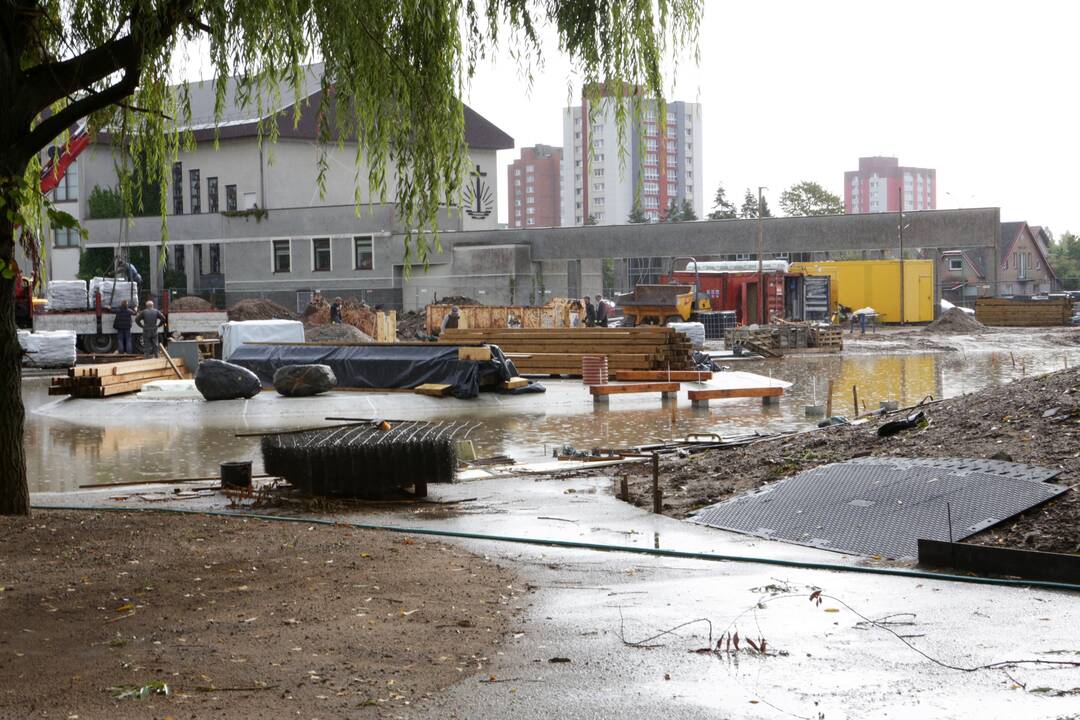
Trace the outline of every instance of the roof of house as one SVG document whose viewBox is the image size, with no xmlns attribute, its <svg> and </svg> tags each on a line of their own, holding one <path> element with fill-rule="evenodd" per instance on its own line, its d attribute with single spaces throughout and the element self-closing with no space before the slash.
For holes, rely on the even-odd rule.
<svg viewBox="0 0 1080 720">
<path fill-rule="evenodd" d="M 281 137 L 316 138 L 318 130 L 314 110 L 320 104 L 322 97 L 323 64 L 319 63 L 306 66 L 300 82 L 301 116 L 297 127 L 293 128 L 292 109 L 297 103 L 291 86 L 283 85 L 278 98 L 266 98 L 260 103 L 258 97 L 243 97 L 237 91 L 237 81 L 235 77 L 226 78 L 226 88 L 220 114 L 215 115 L 216 83 L 210 80 L 188 83 L 187 92 L 192 118 L 181 129 L 191 130 L 197 141 L 212 140 L 216 136 L 223 139 L 256 136 L 260 119 L 279 115 L 278 124 Z M 467 105 L 463 105 L 466 144 L 473 149 L 509 149 L 515 147 L 513 138 Z"/>
<path fill-rule="evenodd" d="M 1011 222 L 1001 223 L 1000 248 L 1000 256 L 1004 257 L 1008 252 L 1013 243 L 1015 242 L 1026 223 L 1022 221 L 1020 222 Z"/>
</svg>

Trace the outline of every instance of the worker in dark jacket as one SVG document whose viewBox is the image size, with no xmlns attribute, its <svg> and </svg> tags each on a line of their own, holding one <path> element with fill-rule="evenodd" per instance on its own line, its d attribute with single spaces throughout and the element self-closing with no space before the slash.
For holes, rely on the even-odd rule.
<svg viewBox="0 0 1080 720">
<path fill-rule="evenodd" d="M 609 310 L 601 295 L 596 295 L 596 325 L 602 327 L 607 327 L 608 324 Z"/>
<path fill-rule="evenodd" d="M 587 296 L 583 298 L 584 308 L 584 313 L 585 315 L 584 320 L 586 327 L 593 327 L 596 323 L 596 310 L 592 303 L 590 298 Z"/>
<path fill-rule="evenodd" d="M 330 307 L 330 322 L 336 324 L 342 324 L 343 322 L 341 312 L 343 302 L 340 297 L 336 297 Z"/>
<path fill-rule="evenodd" d="M 441 333 L 448 329 L 455 329 L 459 327 L 460 317 L 460 310 L 457 305 L 452 305 L 450 311 L 443 319 L 441 325 Z"/>
<path fill-rule="evenodd" d="M 158 358 L 158 328 L 165 324 L 165 316 L 157 310 L 153 302 L 148 299 L 144 309 L 135 316 L 135 322 L 142 329 L 144 357 L 149 358 Z"/>
<path fill-rule="evenodd" d="M 127 300 L 123 300 L 119 308 L 115 311 L 114 316 L 113 328 L 116 330 L 117 342 L 117 352 L 123 354 L 129 354 L 133 353 L 133 346 L 131 332 L 133 320 L 133 314 L 128 305 Z"/>
</svg>

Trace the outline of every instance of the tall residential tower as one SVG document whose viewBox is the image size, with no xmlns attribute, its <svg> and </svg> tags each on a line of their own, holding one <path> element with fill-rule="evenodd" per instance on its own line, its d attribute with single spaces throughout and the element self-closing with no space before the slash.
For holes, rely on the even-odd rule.
<svg viewBox="0 0 1080 720">
<path fill-rule="evenodd" d="M 900 192 L 903 191 L 903 211 L 936 210 L 936 170 L 932 169 L 900 166 L 897 157 L 860 157 L 858 171 L 846 171 L 844 187 L 845 213 L 850 214 L 900 211 Z"/>
<path fill-rule="evenodd" d="M 634 118 L 628 102 L 623 144 L 626 152 L 621 157 L 614 98 L 608 94 L 603 94 L 594 108 L 584 93 L 581 105 L 565 108 L 563 113 L 564 137 L 562 199 L 562 225 L 584 225 L 592 217 L 597 224 L 625 224 L 638 196 L 644 216 L 651 221 L 659 220 L 673 200 L 679 208 L 688 200 L 698 218 L 703 214 L 702 139 L 702 113 L 700 104 L 677 101 L 666 103 L 664 124 L 659 116 L 659 104 L 654 99 L 642 99 L 639 119 Z"/>
<path fill-rule="evenodd" d="M 522 148 L 520 157 L 508 166 L 508 228 L 536 227 L 552 227 L 561 225 L 561 189 L 560 184 L 562 157 L 562 148 L 545 145 Z"/>
</svg>

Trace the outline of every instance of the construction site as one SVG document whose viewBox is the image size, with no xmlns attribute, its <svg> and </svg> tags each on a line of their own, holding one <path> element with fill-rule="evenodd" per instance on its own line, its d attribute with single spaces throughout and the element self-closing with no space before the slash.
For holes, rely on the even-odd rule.
<svg viewBox="0 0 1080 720">
<path fill-rule="evenodd" d="M 1 670 L 33 671 L 32 639 L 51 628 L 53 608 L 100 666 L 78 682 L 112 687 L 88 706 L 53 700 L 45 706 L 72 714 L 142 717 L 118 697 L 140 692 L 152 714 L 212 714 L 225 702 L 254 716 L 286 706 L 387 717 L 540 717 L 558 713 L 567 696 L 599 716 L 867 717 L 888 705 L 898 716 L 953 717 L 957 707 L 995 717 L 1068 717 L 1080 711 L 1075 627 L 1080 627 L 1076 425 L 1080 420 L 1080 341 L 1070 297 L 982 300 L 965 310 L 925 292 L 933 270 L 914 261 L 849 261 L 808 265 L 696 261 L 614 298 L 560 298 L 538 306 L 480 304 L 468 296 L 447 297 L 409 313 L 367 305 L 357 298 L 314 297 L 300 314 L 266 300 L 244 299 L 221 311 L 192 297 L 166 300 L 160 358 L 104 352 L 119 296 L 139 297 L 116 280 L 53 287 L 45 302 L 33 302 L 26 332 L 27 453 L 35 514 L 25 528 L 10 527 L 4 542 L 25 547 L 23 561 L 5 561 L 0 601 L 27 611 L 25 626 L 0 629 Z M 89 564 L 89 575 L 56 565 L 44 601 L 24 585 L 43 535 L 72 537 L 59 555 Z M 159 632 L 166 593 L 190 598 L 169 632 Z M 340 638 L 360 632 L 376 655 L 355 655 Z M 175 563 L 169 578 L 140 576 L 140 563 Z M 114 578 L 98 553 L 124 558 L 134 570 Z M 30 701 L 17 689 L 0 696 L 2 712 Z M 299 604 L 289 587 L 303 581 L 319 599 Z M 64 604 L 66 586 L 97 599 Z M 122 683 L 108 667 L 120 657 L 127 668 Z M 83 538 L 87 527 L 114 540 Z"/>
</svg>

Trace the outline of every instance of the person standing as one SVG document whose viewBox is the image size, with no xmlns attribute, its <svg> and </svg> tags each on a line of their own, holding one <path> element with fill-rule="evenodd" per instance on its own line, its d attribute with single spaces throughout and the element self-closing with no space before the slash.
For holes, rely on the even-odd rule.
<svg viewBox="0 0 1080 720">
<path fill-rule="evenodd" d="M 333 324 L 342 324 L 341 310 L 343 302 L 340 297 L 336 297 L 330 307 L 330 322 Z"/>
<path fill-rule="evenodd" d="M 460 310 L 458 306 L 452 304 L 450 312 L 443 318 L 441 325 L 441 333 L 449 329 L 455 329 L 459 327 L 460 317 Z"/>
<path fill-rule="evenodd" d="M 607 327 L 608 323 L 609 312 L 608 308 L 601 295 L 597 294 L 596 297 L 596 309 L 595 311 L 596 325 L 602 327 Z"/>
<path fill-rule="evenodd" d="M 593 327 L 596 323 L 596 311 L 594 306 L 593 306 L 590 298 L 587 296 L 583 298 L 584 303 L 585 323 L 586 327 Z"/>
<path fill-rule="evenodd" d="M 165 317 L 155 306 L 153 301 L 148 300 L 143 310 L 136 315 L 135 322 L 142 329 L 144 358 L 158 358 L 158 328 L 164 325 Z"/>
<path fill-rule="evenodd" d="M 123 354 L 129 354 L 133 353 L 133 348 L 131 332 L 133 314 L 128 305 L 127 300 L 123 300 L 114 314 L 114 318 L 113 327 L 116 331 L 117 341 L 117 352 Z"/>
</svg>

